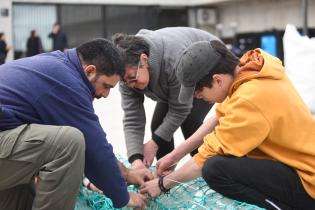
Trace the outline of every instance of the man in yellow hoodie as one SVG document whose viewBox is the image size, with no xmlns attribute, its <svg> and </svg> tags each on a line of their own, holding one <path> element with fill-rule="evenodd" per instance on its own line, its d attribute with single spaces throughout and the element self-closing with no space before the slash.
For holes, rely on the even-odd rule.
<svg viewBox="0 0 315 210">
<path fill-rule="evenodd" d="M 311 114 L 288 78 L 280 60 L 259 49 L 249 51 L 240 60 L 235 56 L 219 41 L 193 43 L 187 48 L 177 61 L 177 75 L 182 85 L 179 97 L 180 101 L 190 100 L 193 95 L 210 103 L 217 102 L 216 116 L 206 121 L 190 138 L 162 160 L 158 166 L 158 173 L 160 174 L 175 163 L 187 153 L 202 144 L 194 157 L 180 168 L 166 176 L 146 183 L 142 187 L 142 192 L 154 197 L 162 192 L 166 192 L 176 184 L 173 180 L 184 183 L 201 175 L 210 187 L 221 194 L 230 198 L 249 203 L 268 209 L 283 209 L 306 210 L 315 209 L 315 122 Z"/>
</svg>

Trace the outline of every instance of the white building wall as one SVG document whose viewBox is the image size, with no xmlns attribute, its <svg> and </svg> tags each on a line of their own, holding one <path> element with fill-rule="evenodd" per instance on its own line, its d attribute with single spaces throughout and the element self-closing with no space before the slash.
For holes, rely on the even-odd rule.
<svg viewBox="0 0 315 210">
<path fill-rule="evenodd" d="M 245 1 L 231 1 L 228 3 L 218 5 L 217 9 L 219 17 L 218 24 L 221 24 L 222 28 L 222 33 L 223 37 L 231 37 L 235 31 L 233 31 L 233 27 L 235 27 L 236 31 L 240 33 L 247 32 L 257 32 L 275 29 L 284 30 L 286 25 L 290 23 L 298 27 L 303 27 L 302 0 L 247 0 Z M 315 27 L 315 0 L 309 0 L 308 7 L 308 27 Z"/>
<path fill-rule="evenodd" d="M 302 28 L 303 24 L 302 3 L 303 0 L 0 0 L 0 8 L 9 8 L 9 17 L 0 17 L 0 31 L 4 31 L 6 34 L 8 44 L 13 46 L 13 38 L 12 34 L 13 30 L 12 9 L 12 2 L 17 3 L 32 3 L 85 4 L 111 4 L 134 5 L 158 5 L 167 7 L 168 6 L 187 6 L 189 9 L 189 25 L 193 27 L 199 27 L 217 35 L 221 35 L 224 37 L 232 37 L 235 33 L 254 32 L 264 31 L 273 29 L 284 30 L 287 23 L 290 23 Z M 199 6 L 216 8 L 218 18 L 217 21 L 217 25 L 205 26 L 201 26 L 196 23 L 196 10 Z M 308 26 L 314 28 L 315 26 L 315 0 L 308 0 Z M 11 50 L 8 56 L 8 60 L 12 59 L 13 55 L 13 50 Z M 220 31 L 217 30 L 219 27 Z"/>
<path fill-rule="evenodd" d="M 56 6 L 52 5 L 27 4 L 19 4 L 13 6 L 13 13 L 12 17 L 13 17 L 12 23 L 14 32 L 13 36 L 14 38 L 14 44 L 15 50 L 22 52 L 26 52 L 26 47 L 27 39 L 29 38 L 31 30 L 36 30 L 38 34 L 41 39 L 42 45 L 44 51 L 50 51 L 52 48 L 52 42 L 48 35 L 52 29 L 52 25 L 56 22 L 57 18 L 57 13 Z"/>
<path fill-rule="evenodd" d="M 14 0 L 14 2 L 22 2 L 27 3 L 31 2 L 36 3 L 47 3 L 68 4 L 87 4 L 118 5 L 132 5 L 145 6 L 149 5 L 170 6 L 193 6 L 209 4 L 214 4 L 223 2 L 234 1 L 239 1 L 237 0 Z"/>
</svg>

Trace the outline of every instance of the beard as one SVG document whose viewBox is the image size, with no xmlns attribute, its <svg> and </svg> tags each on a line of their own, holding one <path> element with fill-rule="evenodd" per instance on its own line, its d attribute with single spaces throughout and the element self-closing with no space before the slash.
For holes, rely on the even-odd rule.
<svg viewBox="0 0 315 210">
<path fill-rule="evenodd" d="M 95 76 L 90 82 L 94 88 L 95 90 L 96 91 L 96 83 L 99 78 L 101 75 L 97 74 Z M 98 99 L 99 99 L 103 96 L 98 95 L 97 96 L 95 91 L 94 97 L 93 95 L 94 100 L 95 98 Z"/>
</svg>

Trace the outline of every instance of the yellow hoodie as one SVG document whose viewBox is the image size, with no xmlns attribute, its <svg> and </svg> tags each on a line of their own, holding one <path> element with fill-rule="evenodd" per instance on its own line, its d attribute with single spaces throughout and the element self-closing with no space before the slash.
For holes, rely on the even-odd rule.
<svg viewBox="0 0 315 210">
<path fill-rule="evenodd" d="M 228 97 L 222 103 L 217 106 L 216 113 L 219 123 L 213 132 L 205 136 L 203 145 L 199 149 L 199 153 L 194 156 L 195 163 L 201 167 L 209 157 L 217 155 L 232 155 L 237 157 L 246 156 L 252 158 L 267 159 L 279 161 L 295 169 L 301 179 L 303 185 L 309 195 L 315 198 L 315 122 L 310 112 L 295 89 L 285 73 L 284 69 L 280 60 L 266 53 L 260 49 L 256 49 L 246 53 L 240 60 L 240 69 L 239 74 L 231 86 Z"/>
</svg>

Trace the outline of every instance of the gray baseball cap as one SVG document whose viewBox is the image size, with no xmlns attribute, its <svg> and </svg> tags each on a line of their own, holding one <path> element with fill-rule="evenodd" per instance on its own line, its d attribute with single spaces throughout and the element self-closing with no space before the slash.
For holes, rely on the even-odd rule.
<svg viewBox="0 0 315 210">
<path fill-rule="evenodd" d="M 194 97 L 195 87 L 196 83 L 200 81 L 203 77 L 210 73 L 211 70 L 217 65 L 220 60 L 221 56 L 212 46 L 210 41 L 199 41 L 201 42 L 196 42 L 192 44 L 187 48 L 183 52 L 178 58 L 176 62 L 176 75 L 181 84 L 181 86 L 178 99 L 180 103 L 185 103 L 192 102 Z"/>
</svg>

